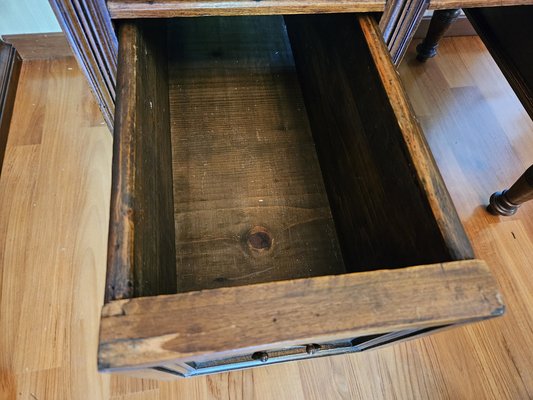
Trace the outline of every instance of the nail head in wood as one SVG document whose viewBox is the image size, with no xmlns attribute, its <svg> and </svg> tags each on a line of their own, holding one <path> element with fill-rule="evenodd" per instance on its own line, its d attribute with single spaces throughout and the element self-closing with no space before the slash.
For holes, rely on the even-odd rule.
<svg viewBox="0 0 533 400">
<path fill-rule="evenodd" d="M 267 353 L 265 352 L 257 352 L 252 355 L 252 359 L 254 360 L 258 360 L 262 362 L 267 362 L 269 358 Z"/>
<path fill-rule="evenodd" d="M 316 344 L 310 344 L 306 346 L 306 352 L 311 355 L 316 354 L 320 349 L 320 345 Z"/>
</svg>

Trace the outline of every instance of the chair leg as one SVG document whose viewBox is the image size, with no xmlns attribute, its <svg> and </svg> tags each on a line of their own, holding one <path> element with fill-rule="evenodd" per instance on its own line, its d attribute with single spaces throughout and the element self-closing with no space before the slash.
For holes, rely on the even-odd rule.
<svg viewBox="0 0 533 400">
<path fill-rule="evenodd" d="M 515 214 L 520 205 L 525 202 L 533 199 L 533 164 L 524 173 L 511 187 L 510 189 L 499 192 L 495 192 L 490 198 L 490 202 L 487 209 L 491 214 L 498 215 L 509 216 Z"/>
<path fill-rule="evenodd" d="M 427 34 L 423 42 L 418 45 L 416 49 L 417 51 L 417 59 L 422 62 L 424 62 L 428 59 L 434 57 L 437 53 L 437 49 L 439 41 L 452 24 L 458 17 L 460 14 L 461 9 L 452 9 L 448 10 L 438 10 L 434 11 Z"/>
</svg>

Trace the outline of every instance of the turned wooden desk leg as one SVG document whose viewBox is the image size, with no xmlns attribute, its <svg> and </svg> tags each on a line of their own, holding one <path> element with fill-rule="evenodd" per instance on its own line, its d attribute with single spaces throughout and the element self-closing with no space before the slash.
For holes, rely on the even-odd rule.
<svg viewBox="0 0 533 400">
<path fill-rule="evenodd" d="M 416 49 L 417 53 L 417 59 L 422 62 L 424 62 L 428 59 L 434 57 L 437 53 L 438 44 L 443 35 L 449 28 L 453 22 L 457 19 L 460 14 L 461 9 L 451 9 L 449 10 L 438 10 L 434 11 L 427 34 L 423 42 L 418 45 Z"/>
<path fill-rule="evenodd" d="M 490 203 L 486 210 L 495 215 L 500 215 L 509 216 L 515 214 L 520 205 L 525 202 L 533 199 L 533 164 L 525 172 L 512 186 L 510 189 L 499 192 L 495 192 L 490 198 Z"/>
</svg>

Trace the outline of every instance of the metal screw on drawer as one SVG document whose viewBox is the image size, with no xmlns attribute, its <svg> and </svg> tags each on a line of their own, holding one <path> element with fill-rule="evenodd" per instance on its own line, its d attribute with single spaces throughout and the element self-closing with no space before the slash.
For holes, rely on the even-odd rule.
<svg viewBox="0 0 533 400">
<path fill-rule="evenodd" d="M 315 354 L 316 353 L 320 350 L 320 345 L 316 344 L 310 344 L 306 346 L 306 352 L 311 355 Z"/>
<path fill-rule="evenodd" d="M 267 353 L 265 352 L 257 352 L 252 354 L 252 359 L 255 360 L 259 360 L 262 362 L 267 362 L 269 358 Z"/>
</svg>

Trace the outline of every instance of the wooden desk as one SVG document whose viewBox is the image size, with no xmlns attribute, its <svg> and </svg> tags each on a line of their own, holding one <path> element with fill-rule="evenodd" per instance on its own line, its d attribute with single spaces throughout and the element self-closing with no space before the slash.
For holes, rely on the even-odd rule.
<svg viewBox="0 0 533 400">
<path fill-rule="evenodd" d="M 195 0 L 157 0 L 153 1 L 139 0 L 88 0 L 84 1 L 72 0 L 49 0 L 64 31 L 67 35 L 76 56 L 89 82 L 108 125 L 112 130 L 114 115 L 118 43 L 112 20 L 128 18 L 166 18 L 176 16 L 221 15 L 246 15 L 359 12 L 383 12 L 380 23 L 380 27 L 394 63 L 399 64 L 426 9 L 444 10 L 459 8 L 485 7 L 533 4 L 533 0 L 394 0 L 387 2 L 380 0 L 326 0 L 318 1 L 296 0 L 239 0 L 235 1 Z"/>
<path fill-rule="evenodd" d="M 312 271 L 308 281 L 285 284 L 252 278 L 251 283 L 269 282 L 260 287 L 264 294 L 257 303 L 249 302 L 253 289 L 234 288 L 227 274 L 210 276 L 208 290 L 224 286 L 225 291 L 189 293 L 178 293 L 168 277 L 175 273 L 175 265 L 158 269 L 158 265 L 168 264 L 174 253 L 174 212 L 172 202 L 173 170 L 169 141 L 169 123 L 177 130 L 182 108 L 170 92 L 177 87 L 175 64 L 167 76 L 167 61 L 176 57 L 165 44 L 167 27 L 137 18 L 203 15 L 329 13 L 341 10 L 337 8 L 298 8 L 291 3 L 281 8 L 263 8 L 263 3 L 254 5 L 255 12 L 242 5 L 236 10 L 207 3 L 200 11 L 191 8 L 199 3 L 145 4 L 144 8 L 158 6 L 156 14 L 131 14 L 133 20 L 120 26 L 121 69 L 118 78 L 109 266 L 100 353 L 100 369 L 153 367 L 149 372 L 190 376 L 261 363 L 312 356 L 318 351 L 358 351 L 451 325 L 500 315 L 503 311 L 500 302 L 485 304 L 485 299 L 499 299 L 483 264 L 473 260 L 471 249 L 389 58 L 399 62 L 428 2 L 388 3 L 378 29 L 370 17 L 358 18 L 361 31 L 354 30 L 356 20 L 339 16 L 286 17 L 300 80 L 306 81 L 304 96 L 321 162 L 321 167 L 340 239 L 342 255 L 352 269 L 365 257 L 364 267 L 337 280 Z M 52 2 L 59 16 L 68 16 L 62 22 L 99 97 L 110 126 L 115 89 L 116 49 L 110 11 L 103 2 L 72 3 Z M 358 325 L 353 323 L 351 304 L 361 311 L 365 303 L 353 303 L 352 292 L 371 287 L 371 281 L 379 284 L 367 294 L 371 304 L 392 304 L 392 314 L 369 311 Z M 305 307 L 333 304 L 341 306 L 329 316 L 322 307 L 313 317 L 292 322 L 294 306 L 283 307 L 292 292 Z M 237 333 L 249 326 L 249 335 L 236 341 L 242 347 L 233 348 L 231 329 L 220 329 L 204 320 L 206 314 L 232 321 Z M 194 337 L 182 315 L 187 304 L 193 307 L 194 328 L 212 340 L 197 339 L 192 349 L 183 339 Z M 261 321 L 272 330 L 254 325 L 255 309 L 269 302 L 283 313 Z M 406 269 L 396 277 L 389 272 L 364 274 L 374 262 L 377 269 L 391 267 L 384 260 L 390 259 L 397 268 L 415 265 L 413 270 Z M 425 299 L 412 294 L 429 292 L 445 302 L 431 301 L 430 311 L 417 308 Z M 375 3 L 349 3 L 341 11 L 374 11 Z M 451 277 L 462 296 L 450 296 L 440 285 Z M 395 313 L 406 305 L 404 318 L 417 314 L 413 320 L 396 320 Z M 264 235 L 250 244 L 269 249 L 272 240 L 263 246 Z M 401 294 L 395 304 L 390 296 L 380 297 L 385 285 L 385 292 Z M 183 319 L 164 319 L 169 307 Z M 142 331 L 147 315 L 155 311 L 147 332 Z M 334 112 L 338 102 L 355 113 Z M 387 135 L 388 151 L 377 139 L 381 133 Z M 422 273 L 419 289 L 405 291 L 405 287 L 417 283 Z M 468 289 L 475 280 L 483 296 Z M 281 330 L 271 328 L 273 323 L 286 323 Z M 346 36 L 338 42 L 336 28 Z M 371 318 L 378 318 L 369 329 L 366 325 Z M 423 259 L 437 264 L 422 267 Z M 290 274 L 281 280 L 301 278 Z M 217 57 L 216 47 L 208 56 Z M 129 328 L 121 332 L 125 320 Z M 382 34 L 389 49 L 383 47 Z M 178 181 L 174 188 L 186 186 Z M 207 250 L 197 250 L 202 257 Z"/>
</svg>

